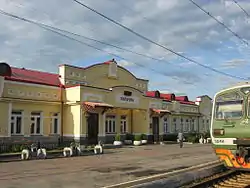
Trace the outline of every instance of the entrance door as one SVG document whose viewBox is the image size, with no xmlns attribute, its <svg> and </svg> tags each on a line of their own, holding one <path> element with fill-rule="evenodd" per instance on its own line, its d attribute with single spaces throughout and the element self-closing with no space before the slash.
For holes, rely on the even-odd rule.
<svg viewBox="0 0 250 188">
<path fill-rule="evenodd" d="M 152 127 L 153 131 L 152 129 L 153 135 L 153 142 L 159 142 L 159 117 L 152 117 Z"/>
<path fill-rule="evenodd" d="M 88 144 L 97 144 L 98 142 L 98 137 L 99 117 L 97 113 L 90 113 L 87 121 L 87 125 L 88 131 L 87 140 Z"/>
</svg>

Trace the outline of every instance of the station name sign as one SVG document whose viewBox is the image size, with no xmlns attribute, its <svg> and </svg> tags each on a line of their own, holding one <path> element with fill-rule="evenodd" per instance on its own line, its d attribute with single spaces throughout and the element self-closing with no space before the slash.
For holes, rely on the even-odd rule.
<svg viewBox="0 0 250 188">
<path fill-rule="evenodd" d="M 134 103 L 135 102 L 134 98 L 122 96 L 120 98 L 121 101 L 131 102 Z"/>
<path fill-rule="evenodd" d="M 117 102 L 122 103 L 134 104 L 138 104 L 139 99 L 137 98 L 139 97 L 132 96 L 134 97 L 131 96 L 119 95 L 118 94 L 116 98 Z"/>
</svg>

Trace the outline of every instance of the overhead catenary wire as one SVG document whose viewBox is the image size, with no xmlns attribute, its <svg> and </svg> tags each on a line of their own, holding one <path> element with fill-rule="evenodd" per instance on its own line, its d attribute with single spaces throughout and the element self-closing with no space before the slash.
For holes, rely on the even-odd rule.
<svg viewBox="0 0 250 188">
<path fill-rule="evenodd" d="M 68 39 L 71 40 L 78 42 L 78 43 L 83 45 L 105 53 L 115 57 L 119 59 L 126 60 L 126 61 L 130 61 L 128 59 L 114 53 L 112 53 L 97 47 L 82 41 L 69 36 L 54 30 L 50 28 L 45 26 L 46 25 L 35 21 L 30 20 L 26 18 L 9 13 L 4 11 L 0 9 L 0 14 L 13 18 L 19 20 L 32 24 L 33 24 L 48 31 L 49 31 Z M 167 75 L 168 73 L 148 67 L 142 64 L 138 63 L 137 63 L 133 61 L 134 64 L 140 67 L 151 70 L 151 71 L 155 72 L 164 76 L 170 77 L 169 75 Z M 171 78 L 178 81 L 180 80 L 174 77 L 171 77 Z M 184 83 L 189 83 L 186 81 L 184 81 Z M 193 82 L 192 85 L 194 85 Z"/>
<path fill-rule="evenodd" d="M 221 56 L 223 55 L 213 48 L 208 48 L 201 46 L 200 40 L 196 41 L 198 40 L 192 40 L 187 37 L 182 37 L 182 35 L 178 36 L 183 38 L 183 39 L 188 41 L 192 43 L 191 44 L 195 43 L 198 47 L 199 48 L 204 50 L 209 51 L 217 55 L 219 54 Z M 117 3 L 121 5 L 121 7 L 125 8 L 131 11 L 135 11 L 134 10 L 121 1 L 111 0 L 110 1 Z M 156 25 L 156 23 L 152 20 L 151 19 L 146 17 L 147 16 L 141 15 L 139 12 L 139 16 L 144 20 L 149 23 Z M 178 35 L 178 32 L 173 31 L 172 34 L 177 35 Z M 195 44 L 194 47 L 196 47 Z M 220 59 L 222 59 L 221 57 Z"/>
<path fill-rule="evenodd" d="M 124 25 L 113 19 L 108 17 L 87 5 L 77 0 L 72 0 L 75 2 L 80 5 L 97 14 L 107 20 L 113 23 L 113 24 L 117 25 L 135 35 L 153 44 L 166 50 L 167 51 L 172 53 L 173 54 L 191 62 L 209 70 L 223 75 L 226 76 L 239 79 L 242 80 L 247 80 L 249 79 L 245 78 L 238 76 L 232 75 L 228 73 L 220 71 L 216 69 L 198 62 L 199 61 L 194 60 L 179 53 L 158 43 L 152 40 L 137 32 L 132 29 L 129 28 Z"/>
<path fill-rule="evenodd" d="M 190 2 L 202 11 L 213 19 L 226 29 L 228 31 L 231 33 L 245 44 L 248 46 L 249 46 L 249 43 L 240 36 L 235 32 L 233 31 L 227 26 L 222 22 L 219 20 L 214 16 L 210 13 L 208 12 L 204 9 L 198 4 L 192 0 L 189 0 Z"/>
<path fill-rule="evenodd" d="M 234 3 L 248 16 L 246 17 L 250 17 L 250 15 L 239 3 L 235 0 L 233 0 Z"/>
</svg>

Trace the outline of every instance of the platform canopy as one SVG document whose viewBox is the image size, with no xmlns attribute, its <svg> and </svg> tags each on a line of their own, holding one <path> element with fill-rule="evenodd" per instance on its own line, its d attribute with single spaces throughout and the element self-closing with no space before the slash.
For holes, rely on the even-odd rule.
<svg viewBox="0 0 250 188">
<path fill-rule="evenodd" d="M 155 113 L 161 114 L 164 113 L 165 114 L 166 113 L 170 113 L 168 114 L 172 113 L 168 110 L 161 109 L 157 109 L 151 108 L 150 110 Z"/>
<path fill-rule="evenodd" d="M 83 106 L 85 111 L 90 113 L 94 113 L 98 112 L 95 110 L 98 108 L 103 108 L 107 109 L 108 108 L 113 108 L 113 106 L 109 104 L 100 102 L 83 102 Z"/>
</svg>

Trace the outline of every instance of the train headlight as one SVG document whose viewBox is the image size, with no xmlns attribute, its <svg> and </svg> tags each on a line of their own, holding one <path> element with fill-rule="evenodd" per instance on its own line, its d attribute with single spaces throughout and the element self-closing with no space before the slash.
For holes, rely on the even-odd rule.
<svg viewBox="0 0 250 188">
<path fill-rule="evenodd" d="M 225 133 L 224 129 L 214 129 L 213 132 L 213 134 L 219 136 L 220 135 L 224 135 Z"/>
</svg>

